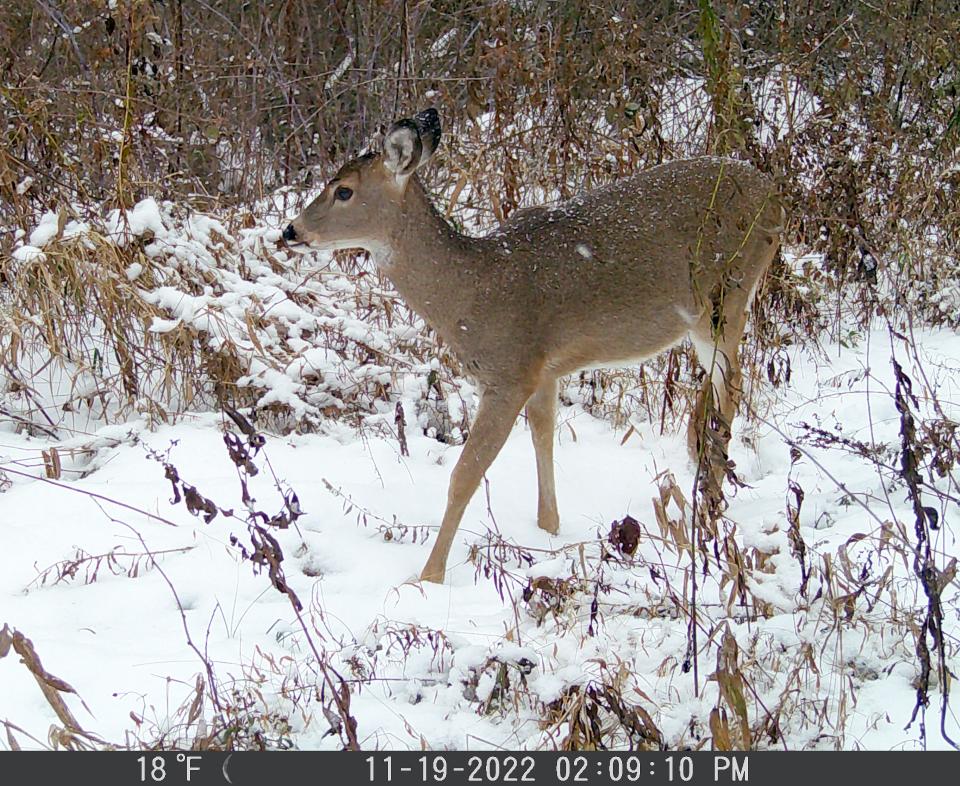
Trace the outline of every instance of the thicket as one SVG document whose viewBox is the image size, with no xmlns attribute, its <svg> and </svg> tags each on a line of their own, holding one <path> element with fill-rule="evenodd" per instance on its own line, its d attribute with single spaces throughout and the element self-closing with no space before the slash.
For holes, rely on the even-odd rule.
<svg viewBox="0 0 960 786">
<path fill-rule="evenodd" d="M 32 329 L 22 312 L 36 313 L 67 291 L 84 313 L 103 272 L 68 255 L 63 265 L 47 266 L 38 292 L 31 267 L 10 258 L 43 211 L 57 212 L 61 229 L 73 217 L 94 221 L 147 197 L 174 202 L 173 212 L 218 211 L 231 232 L 296 213 L 305 195 L 396 116 L 429 105 L 439 108 L 445 127 L 443 146 L 428 176 L 448 216 L 475 229 L 488 228 L 524 204 L 553 200 L 668 159 L 716 151 L 746 157 L 779 179 L 790 213 L 786 244 L 807 257 L 797 266 L 776 265 L 757 307 L 755 365 L 775 381 L 782 372 L 778 346 L 821 336 L 825 326 L 838 338 L 842 312 L 864 325 L 879 310 L 893 317 L 908 312 L 935 324 L 958 322 L 960 70 L 960 13 L 956 2 L 909 0 L 868 3 L 577 2 L 486 3 L 422 2 L 239 3 L 11 0 L 0 16 L 0 255 L 14 330 L 4 331 L 0 351 L 13 366 Z M 119 341 L 118 399 L 141 386 L 128 369 L 157 365 L 134 357 L 151 337 Z M 108 333 L 153 310 L 135 295 L 110 300 Z M 202 336 L 162 339 L 190 368 L 210 362 Z M 245 366 L 219 347 L 220 389 L 233 388 Z M 163 410 L 194 400 L 194 391 L 168 377 Z M 126 270 L 140 249 L 129 243 L 116 260 Z M 47 325 L 45 340 L 55 354 L 63 351 Z M 71 304 L 56 303 L 67 321 Z"/>
</svg>

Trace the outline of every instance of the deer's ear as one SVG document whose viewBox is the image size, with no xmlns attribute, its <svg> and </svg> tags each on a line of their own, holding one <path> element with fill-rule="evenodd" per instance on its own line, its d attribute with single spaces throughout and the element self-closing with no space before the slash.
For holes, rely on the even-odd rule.
<svg viewBox="0 0 960 786">
<path fill-rule="evenodd" d="M 410 175 L 420 164 L 423 151 L 423 146 L 419 129 L 417 123 L 409 119 L 403 119 L 393 124 L 384 138 L 383 151 L 383 165 L 398 178 L 404 178 Z"/>
<path fill-rule="evenodd" d="M 422 166 L 430 160 L 439 145 L 441 137 L 441 125 L 439 115 L 436 109 L 430 108 L 415 115 L 413 119 L 418 129 L 422 145 L 422 154 L 418 166 Z"/>
</svg>

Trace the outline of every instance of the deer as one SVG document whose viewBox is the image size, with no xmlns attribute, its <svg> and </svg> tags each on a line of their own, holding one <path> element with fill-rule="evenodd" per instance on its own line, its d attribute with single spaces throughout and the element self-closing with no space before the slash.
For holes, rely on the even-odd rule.
<svg viewBox="0 0 960 786">
<path fill-rule="evenodd" d="M 445 512 L 433 548 L 420 575 L 421 581 L 443 583 L 449 554 L 465 509 L 525 407 L 535 454 L 538 490 L 537 524 L 545 532 L 557 535 L 560 523 L 555 491 L 554 450 L 559 378 L 587 368 L 638 363 L 689 340 L 705 373 L 698 403 L 710 394 L 725 422 L 732 421 L 740 396 L 742 375 L 737 356 L 752 299 L 778 249 L 785 216 L 772 179 L 748 163 L 731 158 L 705 157 L 667 162 L 582 193 L 563 203 L 520 210 L 487 235 L 474 237 L 459 232 L 438 211 L 416 173 L 433 158 L 441 139 L 440 117 L 434 108 L 394 122 L 384 134 L 381 151 L 365 153 L 343 165 L 321 192 L 282 232 L 284 242 L 321 250 L 364 249 L 410 307 L 445 341 L 480 392 L 479 406 L 449 481 Z M 694 462 L 703 448 L 696 416 L 689 419 L 687 447 Z"/>
</svg>

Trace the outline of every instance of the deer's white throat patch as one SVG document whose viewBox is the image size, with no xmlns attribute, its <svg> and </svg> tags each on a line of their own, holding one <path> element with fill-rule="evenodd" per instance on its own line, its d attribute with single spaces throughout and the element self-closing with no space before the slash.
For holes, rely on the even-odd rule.
<svg viewBox="0 0 960 786">
<path fill-rule="evenodd" d="M 370 246 L 368 249 L 374 262 L 378 268 L 385 271 L 389 270 L 394 264 L 394 257 L 393 250 L 387 245 Z"/>
</svg>

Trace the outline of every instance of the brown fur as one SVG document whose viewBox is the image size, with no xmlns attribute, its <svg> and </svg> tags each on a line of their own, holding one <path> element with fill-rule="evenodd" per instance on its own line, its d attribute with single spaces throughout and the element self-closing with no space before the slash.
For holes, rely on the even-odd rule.
<svg viewBox="0 0 960 786">
<path fill-rule="evenodd" d="M 741 387 L 737 348 L 743 334 L 750 297 L 777 250 L 783 214 L 771 180 L 746 163 L 730 159 L 706 158 L 668 163 L 586 193 L 560 206 L 526 209 L 483 238 L 461 236 L 438 214 L 416 176 L 396 176 L 398 164 L 386 154 L 359 159 L 344 166 L 325 190 L 292 224 L 297 237 L 323 248 L 367 248 L 410 306 L 430 323 L 482 387 L 480 408 L 450 482 L 447 507 L 436 543 L 422 573 L 423 580 L 442 581 L 450 548 L 465 507 L 509 434 L 518 414 L 526 406 L 536 453 L 539 491 L 538 525 L 555 534 L 559 524 L 553 479 L 553 445 L 558 377 L 588 366 L 639 362 L 691 337 L 702 364 L 711 366 L 704 388 L 715 385 L 720 413 L 732 419 Z M 337 186 L 347 186 L 355 192 L 348 202 L 333 199 Z M 696 444 L 694 423 L 690 430 L 691 452 Z"/>
</svg>

